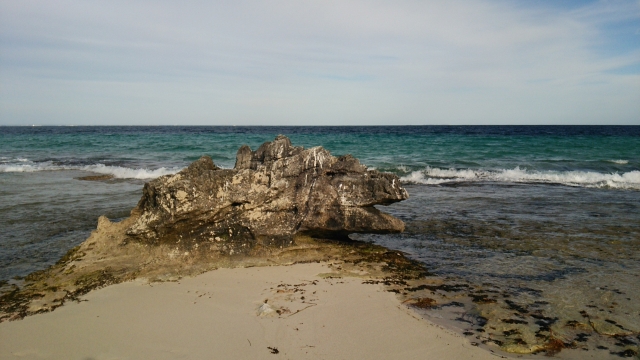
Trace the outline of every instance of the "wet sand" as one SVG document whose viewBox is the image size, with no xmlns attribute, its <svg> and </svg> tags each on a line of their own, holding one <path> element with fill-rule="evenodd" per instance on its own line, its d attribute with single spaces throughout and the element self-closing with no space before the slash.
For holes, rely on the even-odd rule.
<svg viewBox="0 0 640 360">
<path fill-rule="evenodd" d="M 324 263 L 284 266 L 220 269 L 175 282 L 147 283 L 142 280 L 122 283 L 93 291 L 82 297 L 80 303 L 68 303 L 54 311 L 0 324 L 0 359 L 286 359 L 495 359 L 497 355 L 474 346 L 465 338 L 419 317 L 380 285 L 365 284 L 357 277 L 334 278 L 324 275 L 332 270 Z"/>
</svg>

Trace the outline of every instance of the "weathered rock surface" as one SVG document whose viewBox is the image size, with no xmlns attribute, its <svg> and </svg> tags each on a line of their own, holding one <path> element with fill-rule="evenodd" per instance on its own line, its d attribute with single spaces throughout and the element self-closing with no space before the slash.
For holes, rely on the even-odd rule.
<svg viewBox="0 0 640 360">
<path fill-rule="evenodd" d="M 35 272 L 26 277 L 22 285 L 0 285 L 0 322 L 19 319 L 29 315 L 51 311 L 69 301 L 80 301 L 80 297 L 93 289 L 137 278 L 145 278 L 151 281 L 174 281 L 183 276 L 190 276 L 221 267 L 285 265 L 299 262 L 324 261 L 341 262 L 335 270 L 350 276 L 360 276 L 367 279 L 420 278 L 426 273 L 422 266 L 396 252 L 372 244 L 326 239 L 357 232 L 385 233 L 403 231 L 403 222 L 374 208 L 376 204 L 389 204 L 409 197 L 396 176 L 368 170 L 351 156 L 336 158 L 320 147 L 305 149 L 291 146 L 289 139 L 280 135 L 274 142 L 264 144 L 254 152 L 245 146 L 238 151 L 236 169 L 220 169 L 207 157 L 203 157 L 178 174 L 161 177 L 145 185 L 142 198 L 129 217 L 118 222 L 112 222 L 104 216 L 99 218 L 97 228 L 86 241 L 71 250 L 54 265 L 44 270 Z"/>
<path fill-rule="evenodd" d="M 127 235 L 149 244 L 172 244 L 182 248 L 197 248 L 204 245 L 224 253 L 248 253 L 257 246 L 286 246 L 291 244 L 296 234 L 330 238 L 344 237 L 350 233 L 391 233 L 404 231 L 404 222 L 378 210 L 374 205 L 385 205 L 406 199 L 408 195 L 396 175 L 368 169 L 352 156 L 335 157 L 321 147 L 307 149 L 292 146 L 289 138 L 280 135 L 272 142 L 265 143 L 254 152 L 246 145 L 238 150 L 235 169 L 219 169 L 208 156 L 201 158 L 177 174 L 164 176 L 145 184 L 142 198 L 131 215 L 138 215 L 137 221 L 127 230 Z"/>
</svg>

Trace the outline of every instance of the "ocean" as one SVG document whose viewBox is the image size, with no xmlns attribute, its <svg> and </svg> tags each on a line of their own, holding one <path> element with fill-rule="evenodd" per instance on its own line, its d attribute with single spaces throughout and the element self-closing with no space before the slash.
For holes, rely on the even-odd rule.
<svg viewBox="0 0 640 360">
<path fill-rule="evenodd" d="M 491 291 L 497 289 L 522 303 L 538 304 L 559 319 L 571 319 L 580 306 L 600 306 L 609 319 L 627 330 L 640 331 L 640 201 L 640 126 L 391 126 L 369 127 L 130 127 L 0 127 L 0 280 L 12 281 L 54 263 L 67 251 L 82 242 L 95 227 L 100 214 L 116 220 L 126 217 L 139 200 L 144 182 L 162 175 L 175 173 L 203 155 L 209 155 L 219 167 L 233 168 L 237 149 L 245 143 L 253 149 L 280 134 L 288 135 L 294 145 L 309 147 L 321 145 L 335 155 L 352 154 L 369 167 L 399 175 L 410 195 L 410 199 L 381 209 L 406 221 L 406 232 L 394 235 L 352 235 L 354 239 L 372 242 L 403 252 L 426 265 L 429 272 L 457 283 Z M 96 174 L 112 176 L 101 181 L 84 181 L 77 178 Z"/>
</svg>

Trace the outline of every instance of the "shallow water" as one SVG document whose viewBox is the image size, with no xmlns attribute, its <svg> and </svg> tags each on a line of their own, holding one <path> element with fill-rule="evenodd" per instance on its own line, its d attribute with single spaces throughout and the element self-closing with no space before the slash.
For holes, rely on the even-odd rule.
<svg viewBox="0 0 640 360">
<path fill-rule="evenodd" d="M 395 235 L 355 235 L 351 237 L 403 251 L 424 263 L 431 272 L 446 279 L 447 283 L 469 285 L 463 292 L 471 297 L 487 296 L 491 303 L 479 305 L 470 302 L 454 316 L 477 314 L 499 323 L 515 319 L 524 323 L 534 337 L 541 325 L 531 314 L 553 319 L 555 333 L 567 331 L 559 336 L 577 346 L 587 346 L 586 341 L 576 342 L 569 322 L 588 323 L 582 311 L 588 312 L 590 322 L 615 325 L 609 330 L 619 334 L 634 333 L 628 339 L 633 347 L 640 342 L 636 336 L 640 330 L 640 308 L 637 301 L 640 295 L 640 192 L 535 184 L 479 183 L 452 184 L 441 186 L 409 185 L 410 199 L 382 209 L 406 221 L 406 233 Z M 591 350 L 600 345 L 614 350 L 616 341 L 597 335 L 588 329 L 581 332 L 590 334 Z M 499 329 L 494 329 L 493 338 L 508 341 Z M 462 322 L 458 327 L 474 331 L 472 324 Z"/>
<path fill-rule="evenodd" d="M 290 137 L 294 145 L 313 146 L 322 145 L 336 155 L 351 153 L 368 166 L 400 175 L 409 192 L 411 199 L 382 209 L 406 221 L 406 232 L 398 235 L 355 235 L 351 237 L 404 251 L 425 264 L 431 272 L 453 283 L 466 284 L 471 295 L 484 292 L 497 299 L 496 305 L 466 302 L 465 314 L 484 314 L 494 306 L 511 311 L 507 301 L 543 313 L 558 324 L 585 319 L 579 311 L 587 311 L 590 319 L 610 320 L 637 333 L 640 329 L 640 295 L 640 134 L 640 127 L 606 127 L 432 126 L 424 127 L 66 127 L 0 128 L 0 281 L 26 275 L 56 262 L 66 251 L 83 241 L 95 227 L 100 214 L 113 219 L 126 217 L 139 199 L 144 181 L 178 171 L 203 154 L 210 155 L 218 166 L 233 167 L 237 148 L 244 143 L 254 148 L 282 133 Z M 107 174 L 114 178 L 104 181 L 83 181 L 76 178 L 94 174 Z M 535 330 L 537 320 L 528 319 L 528 326 Z M 599 344 L 592 335 L 591 349 Z M 505 315 L 494 311 L 496 317 Z"/>
<path fill-rule="evenodd" d="M 2 232 L 0 239 L 0 280 L 7 280 L 15 276 L 24 276 L 36 270 L 40 270 L 54 263 L 70 249 L 85 240 L 96 227 L 98 216 L 103 215 L 113 219 L 126 217 L 140 198 L 143 182 L 138 180 L 114 181 L 103 182 L 97 181 L 83 181 L 74 179 L 91 173 L 73 170 L 27 173 L 5 173 L 0 175 L 0 221 Z"/>
</svg>

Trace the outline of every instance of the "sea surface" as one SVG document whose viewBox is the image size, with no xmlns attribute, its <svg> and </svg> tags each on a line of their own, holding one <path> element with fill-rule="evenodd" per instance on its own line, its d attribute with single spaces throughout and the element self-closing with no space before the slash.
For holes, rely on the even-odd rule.
<svg viewBox="0 0 640 360">
<path fill-rule="evenodd" d="M 333 155 L 352 154 L 369 167 L 398 174 L 409 192 L 411 199 L 382 208 L 406 222 L 406 233 L 395 235 L 360 235 L 353 237 L 405 252 L 425 264 L 433 274 L 476 287 L 499 288 L 524 301 L 538 301 L 559 317 L 569 316 L 578 304 L 616 304 L 606 312 L 627 328 L 640 330 L 640 157 L 640 126 L 410 126 L 382 127 L 131 127 L 0 127 L 0 280 L 19 278 L 55 263 L 64 253 L 87 238 L 102 214 L 114 219 L 125 218 L 138 201 L 145 181 L 178 171 L 203 155 L 209 155 L 219 167 L 233 168 L 237 149 L 245 143 L 253 149 L 280 134 L 288 135 L 294 145 L 326 147 Z M 102 181 L 82 181 L 79 177 L 98 174 L 114 176 Z"/>
</svg>

